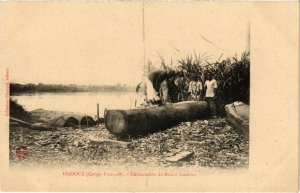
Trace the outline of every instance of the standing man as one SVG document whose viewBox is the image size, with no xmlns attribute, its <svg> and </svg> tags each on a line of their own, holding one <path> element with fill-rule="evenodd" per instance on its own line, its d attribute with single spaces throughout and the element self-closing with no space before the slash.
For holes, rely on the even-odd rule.
<svg viewBox="0 0 300 193">
<path fill-rule="evenodd" d="M 177 75 L 174 81 L 174 84 L 177 89 L 176 98 L 175 96 L 175 101 L 178 102 L 183 101 L 183 74 L 182 76 L 178 75 Z"/>
<path fill-rule="evenodd" d="M 208 80 L 205 81 L 205 89 L 206 87 L 205 99 L 208 103 L 209 106 L 211 110 L 211 115 L 214 117 L 212 118 L 217 118 L 216 106 L 215 101 L 215 95 L 217 87 L 217 81 L 214 79 L 213 78 L 211 74 L 209 72 L 208 76 Z"/>
<path fill-rule="evenodd" d="M 191 100 L 196 101 L 197 99 L 197 83 L 194 79 L 196 78 L 192 77 L 191 81 L 190 81 L 188 90 L 189 94 L 189 100 Z"/>
<path fill-rule="evenodd" d="M 147 101 L 147 94 L 146 90 L 147 88 L 145 83 L 143 82 L 141 83 L 139 83 L 136 88 L 135 105 L 136 109 L 137 108 L 147 107 L 148 106 Z"/>
<path fill-rule="evenodd" d="M 200 77 L 197 77 L 196 89 L 197 91 L 197 98 L 196 96 L 197 101 L 200 101 L 201 99 L 203 88 L 202 84 L 201 79 Z"/>
</svg>

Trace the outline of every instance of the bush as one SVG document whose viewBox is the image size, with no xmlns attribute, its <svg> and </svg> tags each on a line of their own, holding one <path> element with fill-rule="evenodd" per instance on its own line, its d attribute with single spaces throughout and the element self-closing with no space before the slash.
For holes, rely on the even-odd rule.
<svg viewBox="0 0 300 193">
<path fill-rule="evenodd" d="M 14 100 L 10 99 L 10 116 L 16 118 L 23 120 L 27 122 L 31 122 L 31 114 L 27 111 L 26 111 L 24 107 L 17 102 L 17 100 Z"/>
</svg>

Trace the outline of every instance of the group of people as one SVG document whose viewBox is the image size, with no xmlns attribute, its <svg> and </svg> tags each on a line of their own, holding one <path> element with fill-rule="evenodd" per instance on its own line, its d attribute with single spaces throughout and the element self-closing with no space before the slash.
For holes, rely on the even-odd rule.
<svg viewBox="0 0 300 193">
<path fill-rule="evenodd" d="M 187 78 L 187 72 L 183 70 L 171 70 L 157 69 L 159 70 L 154 70 L 146 75 L 142 83 L 137 84 L 136 90 L 135 107 L 139 108 L 142 107 L 146 107 L 154 105 L 160 105 L 170 103 L 178 102 L 187 100 L 191 100 L 198 101 L 203 100 L 207 101 L 211 110 L 212 117 L 217 115 L 216 109 L 215 100 L 214 100 L 217 87 L 217 81 L 213 78 L 211 74 L 207 75 L 204 85 L 200 76 L 195 76 L 190 79 Z"/>
</svg>

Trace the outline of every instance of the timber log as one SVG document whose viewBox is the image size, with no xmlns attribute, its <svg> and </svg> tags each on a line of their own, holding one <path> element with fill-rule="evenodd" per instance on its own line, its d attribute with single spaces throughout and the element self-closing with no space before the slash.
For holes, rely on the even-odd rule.
<svg viewBox="0 0 300 193">
<path fill-rule="evenodd" d="M 51 125 L 53 125 L 57 127 L 75 127 L 88 126 L 92 126 L 96 125 L 96 123 L 91 116 L 86 115 L 84 114 L 67 112 L 53 111 L 46 110 L 42 109 L 38 109 L 31 112 L 32 116 L 36 119 L 42 122 L 47 123 Z"/>
<path fill-rule="evenodd" d="M 174 126 L 182 122 L 190 121 L 206 117 L 209 115 L 209 108 L 207 102 L 203 101 L 188 101 L 184 102 L 169 104 L 163 106 L 137 109 L 123 110 L 105 110 L 105 125 L 109 132 L 117 136 L 136 135 L 143 135 Z"/>
</svg>

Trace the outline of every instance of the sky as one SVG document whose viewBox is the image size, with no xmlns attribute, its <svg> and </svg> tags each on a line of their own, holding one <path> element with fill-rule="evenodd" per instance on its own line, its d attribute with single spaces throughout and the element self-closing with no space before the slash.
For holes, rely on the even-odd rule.
<svg viewBox="0 0 300 193">
<path fill-rule="evenodd" d="M 91 2 L 87 3 L 71 2 L 48 3 L 44 2 L 16 3 L 5 2 L 0 4 L 0 64 L 10 68 L 11 82 L 24 83 L 69 84 L 90 84 L 97 85 L 122 83 L 133 86 L 142 80 L 142 71 L 144 63 L 144 55 L 146 60 L 151 60 L 155 66 L 159 68 L 159 55 L 163 56 L 168 64 L 172 60 L 175 67 L 178 59 L 194 52 L 201 54 L 211 55 L 213 59 L 230 57 L 237 55 L 240 56 L 243 51 L 248 50 L 250 45 L 249 34 L 249 13 L 240 11 L 239 5 L 231 3 L 218 5 L 214 3 L 166 3 L 168 2 L 144 3 L 144 18 L 143 14 L 143 3 L 139 2 L 125 3 L 109 2 L 111 3 Z M 143 17 L 144 19 L 144 31 L 143 28 Z"/>
</svg>

